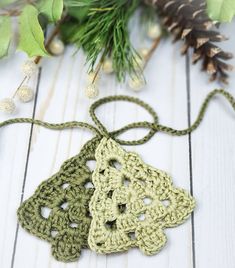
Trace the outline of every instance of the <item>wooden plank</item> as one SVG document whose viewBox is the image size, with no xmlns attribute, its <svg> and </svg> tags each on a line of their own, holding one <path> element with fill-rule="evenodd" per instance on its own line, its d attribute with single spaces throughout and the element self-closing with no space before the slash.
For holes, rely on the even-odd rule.
<svg viewBox="0 0 235 268">
<path fill-rule="evenodd" d="M 31 126 L 27 125 L 22 126 L 17 125 L 1 129 L 1 150 L 0 173 L 1 180 L 0 181 L 0 198 L 3 205 L 1 214 L 0 229 L 0 246 L 1 250 L 0 259 L 0 267 L 10 267 L 14 245 L 17 222 L 16 217 L 16 210 L 20 203 L 22 196 L 25 169 Z M 5 59 L 0 62 L 0 69 L 1 85 L 0 98 L 11 97 L 19 84 L 23 78 L 19 70 L 21 65 L 26 58 L 24 55 L 18 53 L 13 59 L 12 57 Z M 16 114 L 9 116 L 1 114 L 0 117 L 0 122 L 16 116 L 21 117 L 31 117 L 33 112 L 35 101 L 25 104 L 21 104 L 16 100 L 18 108 Z M 29 83 L 36 92 L 38 80 L 38 75 L 36 74 Z"/>
<path fill-rule="evenodd" d="M 235 234 L 234 225 L 235 213 L 234 209 L 235 199 L 234 195 L 235 183 L 234 179 L 235 171 L 234 167 L 235 157 L 235 144 L 234 133 L 235 135 L 234 113 L 222 97 L 218 97 L 211 104 L 202 125 L 199 129 L 192 134 L 192 162 L 193 188 L 194 194 L 198 202 L 198 206 L 195 215 L 195 267 L 211 267 L 215 268 L 226 267 L 235 267 L 235 244 L 234 242 Z M 208 92 L 215 88 L 221 87 L 216 83 L 206 83 L 207 76 L 199 72 L 199 67 L 193 67 L 191 71 L 191 118 L 194 119 L 203 100 Z M 235 40 L 231 33 L 234 27 L 234 23 L 224 29 L 228 36 L 231 36 L 231 40 L 224 46 L 232 52 L 235 53 L 234 42 Z M 233 72 L 229 83 L 231 84 L 225 87 L 234 95 L 235 80 Z"/>
<path fill-rule="evenodd" d="M 175 48 L 171 43 L 162 44 L 157 54 L 146 71 L 147 79 L 149 75 L 148 86 L 149 90 L 141 94 L 141 98 L 144 99 L 154 107 L 158 112 L 161 124 L 178 128 L 183 128 L 187 126 L 187 107 L 186 88 L 185 65 L 185 59 L 180 57 L 178 53 L 179 48 L 176 44 Z M 136 149 L 144 158 L 147 162 L 154 166 L 167 171 L 173 176 L 174 183 L 179 187 L 183 187 L 189 189 L 188 149 L 187 137 L 173 137 L 159 133 L 148 143 Z M 163 267 L 167 266 L 172 267 L 191 267 L 192 260 L 191 251 L 191 225 L 189 220 L 186 224 L 174 229 L 170 229 L 166 230 L 169 240 L 167 246 L 156 256 L 148 258 L 144 257 L 136 250 L 131 251 L 128 255 L 128 263 L 127 267 L 142 267 L 147 264 L 150 267 Z M 160 70 L 155 66 L 160 66 L 165 67 Z"/>
</svg>

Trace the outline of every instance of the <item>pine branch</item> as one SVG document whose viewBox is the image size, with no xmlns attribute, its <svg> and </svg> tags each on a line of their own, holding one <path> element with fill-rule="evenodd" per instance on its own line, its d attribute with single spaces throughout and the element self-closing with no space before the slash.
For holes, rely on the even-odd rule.
<svg viewBox="0 0 235 268">
<path fill-rule="evenodd" d="M 95 0 L 90 0 L 88 4 L 89 9 L 85 20 L 81 22 L 73 22 L 73 27 L 68 35 L 67 32 L 66 41 L 77 44 L 78 47 L 84 49 L 87 55 L 87 60 L 90 64 L 90 69 L 93 70 L 100 55 L 104 55 L 106 57 L 111 57 L 113 61 L 113 66 L 114 70 L 117 75 L 118 80 L 124 80 L 126 73 L 132 74 L 131 73 L 135 72 L 134 60 L 136 56 L 136 53 L 131 44 L 129 36 L 128 23 L 130 18 L 138 7 L 140 3 L 140 0 L 135 0 L 131 1 L 127 0 L 118 0 L 120 1 L 112 0 L 108 1 L 102 0 L 101 1 Z M 86 6 L 84 2 L 80 3 L 83 7 Z M 79 1 L 75 4 L 79 5 Z"/>
</svg>

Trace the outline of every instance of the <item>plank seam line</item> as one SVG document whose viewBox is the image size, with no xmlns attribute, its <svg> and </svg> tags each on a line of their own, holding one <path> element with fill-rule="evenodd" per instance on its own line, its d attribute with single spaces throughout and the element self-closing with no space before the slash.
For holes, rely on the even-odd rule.
<svg viewBox="0 0 235 268">
<path fill-rule="evenodd" d="M 191 125 L 191 90 L 190 71 L 190 57 L 188 52 L 186 55 L 186 80 L 187 100 L 187 111 L 188 123 L 188 127 L 192 126 Z M 192 196 L 193 194 L 193 172 L 192 161 L 193 163 L 192 154 L 192 137 L 191 133 L 188 134 L 189 158 L 189 167 L 190 187 L 190 192 Z M 191 220 L 192 238 L 192 261 L 193 268 L 196 268 L 196 259 L 195 240 L 195 223 L 194 212 L 192 212 Z"/>
<path fill-rule="evenodd" d="M 22 204 L 24 196 L 24 193 L 26 182 L 28 168 L 29 158 L 31 147 L 33 130 L 34 126 L 34 123 L 32 123 L 31 126 L 27 152 L 25 167 L 24 175 L 23 180 L 21 195 L 20 200 L 20 205 Z M 17 246 L 18 235 L 19 229 L 19 223 L 17 222 L 15 233 L 13 248 L 11 262 L 11 266 L 9 267 L 14 268 L 16 250 Z M 39 68 L 39 70 L 37 80 L 36 91 L 34 104 L 33 108 L 32 119 L 35 119 L 36 109 L 37 105 L 38 95 L 41 77 L 41 68 Z"/>
</svg>

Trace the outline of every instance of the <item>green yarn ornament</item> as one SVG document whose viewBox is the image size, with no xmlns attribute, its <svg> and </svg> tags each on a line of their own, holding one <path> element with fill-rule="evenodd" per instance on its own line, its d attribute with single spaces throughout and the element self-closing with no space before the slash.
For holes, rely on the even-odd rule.
<svg viewBox="0 0 235 268">
<path fill-rule="evenodd" d="M 164 172 L 154 168 L 144 163 L 141 159 L 138 154 L 126 151 L 117 143 L 111 139 L 103 138 L 97 149 L 95 154 L 96 160 L 96 167 L 93 173 L 92 178 L 95 189 L 93 196 L 91 197 L 90 208 L 92 219 L 88 240 L 90 248 L 99 253 L 110 253 L 114 252 L 125 251 L 133 247 L 139 247 L 144 254 L 149 255 L 156 254 L 165 244 L 167 239 L 163 231 L 164 228 L 177 226 L 187 219 L 195 207 L 195 199 L 185 191 L 174 187 L 170 177 Z"/>
<path fill-rule="evenodd" d="M 224 96 L 235 111 L 235 99 L 230 93 L 222 89 L 216 89 L 208 94 L 203 103 L 195 122 L 188 128 L 179 130 L 159 124 L 157 115 L 153 108 L 139 99 L 126 96 L 114 96 L 101 99 L 90 106 L 90 115 L 95 125 L 76 121 L 54 124 L 30 118 L 15 118 L 0 123 L 0 128 L 7 125 L 18 123 L 27 123 L 34 124 L 55 130 L 60 130 L 70 128 L 85 128 L 95 133 L 95 137 L 86 143 L 78 155 L 66 161 L 58 172 L 39 186 L 34 194 L 19 207 L 18 212 L 19 224 L 26 230 L 36 236 L 51 243 L 52 249 L 52 254 L 57 260 L 65 262 L 74 261 L 78 259 L 83 248 L 89 248 L 99 253 L 108 253 L 125 251 L 133 247 L 137 247 L 146 255 L 156 254 L 165 244 L 167 239 L 163 229 L 177 226 L 182 223 L 189 217 L 195 206 L 195 199 L 183 189 L 175 188 L 169 175 L 163 171 L 154 168 L 144 163 L 138 154 L 125 151 L 120 145 L 138 145 L 146 143 L 158 132 L 163 132 L 170 135 L 181 136 L 193 132 L 201 123 L 209 103 L 214 96 L 218 94 Z M 95 109 L 102 105 L 113 101 L 125 101 L 134 103 L 146 109 L 152 116 L 154 122 L 135 122 L 113 132 L 109 132 L 96 116 Z M 125 141 L 117 138 L 117 136 L 133 128 L 144 128 L 150 130 L 146 136 L 138 140 Z M 96 160 L 96 165 L 94 172 L 88 168 L 88 160 Z"/>
<path fill-rule="evenodd" d="M 34 194 L 19 207 L 18 212 L 18 220 L 21 226 L 26 230 L 37 237 L 47 241 L 52 244 L 52 255 L 59 261 L 67 262 L 68 261 L 74 261 L 78 259 L 82 248 L 88 248 L 87 240 L 91 218 L 88 207 L 90 199 L 94 190 L 91 184 L 91 170 L 86 166 L 88 160 L 94 160 L 95 150 L 99 143 L 100 137 L 95 137 L 84 145 L 80 153 L 76 156 L 69 159 L 61 166 L 60 171 L 47 180 L 41 183 Z"/>
</svg>

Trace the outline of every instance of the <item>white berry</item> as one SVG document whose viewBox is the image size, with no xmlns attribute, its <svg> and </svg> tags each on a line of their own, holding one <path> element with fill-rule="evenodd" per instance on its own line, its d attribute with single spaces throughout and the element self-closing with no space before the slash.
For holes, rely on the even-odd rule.
<svg viewBox="0 0 235 268">
<path fill-rule="evenodd" d="M 16 108 L 15 104 L 13 100 L 14 99 L 9 98 L 4 98 L 6 99 L 2 99 L 0 102 L 0 111 L 6 114 L 13 114 L 15 112 Z"/>
<path fill-rule="evenodd" d="M 149 49 L 147 48 L 141 48 L 139 51 L 140 56 L 143 58 L 147 57 L 149 52 Z"/>
<path fill-rule="evenodd" d="M 32 89 L 28 86 L 23 86 L 19 88 L 17 92 L 17 97 L 18 97 L 20 101 L 25 103 L 31 101 L 33 99 L 34 95 L 34 93 Z"/>
<path fill-rule="evenodd" d="M 141 90 L 145 85 L 146 84 L 144 79 L 143 77 L 139 77 L 133 76 L 135 77 L 131 77 L 128 82 L 129 86 L 132 90 L 137 92 Z"/>
<path fill-rule="evenodd" d="M 59 39 L 56 39 L 52 41 L 49 46 L 49 49 L 52 54 L 57 56 L 63 54 L 65 47 L 63 42 Z"/>
<path fill-rule="evenodd" d="M 102 68 L 104 72 L 104 73 L 109 74 L 111 74 L 113 71 L 113 63 L 111 59 L 106 59 L 103 63 Z"/>
<path fill-rule="evenodd" d="M 161 36 L 161 31 L 162 33 L 160 25 L 156 23 L 157 24 L 153 24 L 149 26 L 147 33 L 148 37 L 152 39 L 155 39 Z"/>
<path fill-rule="evenodd" d="M 89 85 L 88 85 L 85 90 L 85 94 L 88 98 L 92 99 L 96 98 L 99 94 L 99 90 L 96 84 L 94 83 Z"/>
<path fill-rule="evenodd" d="M 26 60 L 28 61 L 24 62 L 21 68 L 22 72 L 25 76 L 30 77 L 34 74 L 35 74 L 38 68 L 37 64 L 32 60 Z"/>
</svg>

